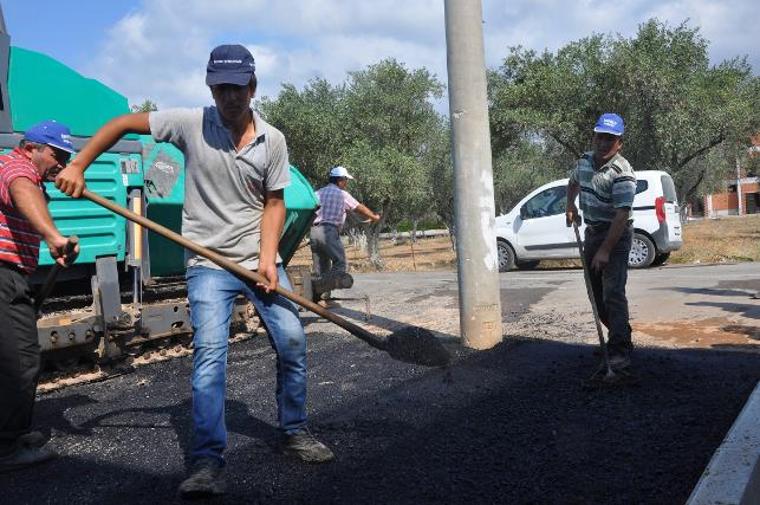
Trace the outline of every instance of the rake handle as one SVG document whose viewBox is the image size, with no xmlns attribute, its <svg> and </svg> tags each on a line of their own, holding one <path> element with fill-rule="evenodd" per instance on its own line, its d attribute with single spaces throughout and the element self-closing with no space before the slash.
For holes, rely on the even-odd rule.
<svg viewBox="0 0 760 505">
<path fill-rule="evenodd" d="M 206 258 L 224 269 L 249 282 L 256 283 L 268 284 L 267 280 L 256 272 L 248 270 L 205 247 L 200 245 L 165 227 L 127 209 L 97 194 L 85 189 L 82 194 L 84 198 L 150 230 L 165 238 L 170 240 L 195 253 Z M 295 293 L 284 288 L 278 284 L 275 291 L 289 300 L 311 311 L 343 328 L 375 348 L 386 350 L 385 341 L 357 325 L 329 311 L 317 304 Z"/>
</svg>

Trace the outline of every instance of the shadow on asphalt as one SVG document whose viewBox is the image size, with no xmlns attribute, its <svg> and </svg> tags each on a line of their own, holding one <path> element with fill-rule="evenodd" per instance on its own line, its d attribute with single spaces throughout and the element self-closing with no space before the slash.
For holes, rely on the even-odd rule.
<svg viewBox="0 0 760 505">
<path fill-rule="evenodd" d="M 597 365 L 590 346 L 515 337 L 489 351 L 477 352 L 457 348 L 453 365 L 441 370 L 403 365 L 379 353 L 369 353 L 363 344 L 325 336 L 310 352 L 310 361 L 321 377 L 311 385 L 312 429 L 338 454 L 335 463 L 319 466 L 302 465 L 261 447 L 275 436 L 274 426 L 262 420 L 271 418 L 271 385 L 252 385 L 246 401 L 228 401 L 228 425 L 233 436 L 227 453 L 228 495 L 218 502 L 280 504 L 426 504 L 461 503 L 576 504 L 683 503 L 760 377 L 756 353 L 640 348 L 635 355 L 635 371 L 641 379 L 637 387 L 599 390 L 581 386 Z M 34 470 L 0 476 L 0 503 L 175 503 L 175 490 L 183 475 L 182 461 L 173 461 L 168 454 L 187 453 L 190 429 L 189 391 L 175 404 L 159 400 L 173 388 L 186 391 L 187 367 L 174 361 L 139 369 L 130 381 L 156 375 L 156 390 L 125 387 L 121 407 L 89 416 L 87 410 L 100 405 L 92 399 L 106 383 L 74 387 L 40 399 L 37 422 L 80 435 L 75 446 L 67 446 L 62 435 L 63 450 L 74 454 Z M 142 425 L 145 414 L 168 417 L 168 428 L 161 430 Z M 132 395 L 156 396 L 156 406 L 134 408 Z M 82 421 L 73 428 L 60 419 L 62 412 L 75 412 Z M 232 347 L 231 354 L 248 352 L 251 344 L 245 342 Z M 248 359 L 251 367 L 263 367 L 265 355 Z M 174 443 L 166 432 L 177 434 Z"/>
<path fill-rule="evenodd" d="M 745 299 L 752 295 L 753 292 L 741 290 L 733 289 L 698 288 L 680 287 L 671 287 L 667 288 L 653 288 L 654 290 L 667 291 L 673 291 L 681 293 L 699 295 L 715 296 L 738 297 Z"/>
<path fill-rule="evenodd" d="M 45 401 L 38 401 L 35 405 L 35 409 L 34 414 L 35 418 L 45 419 L 45 423 L 40 430 L 48 438 L 53 430 L 63 434 L 91 435 L 91 432 L 87 429 L 77 425 L 65 417 L 65 413 L 67 409 L 75 409 L 97 403 L 97 401 L 86 395 L 74 393 L 65 397 L 51 398 Z"/>
<path fill-rule="evenodd" d="M 691 306 L 712 307 L 719 308 L 727 312 L 738 314 L 744 317 L 751 318 L 760 319 L 760 305 L 754 304 L 728 303 L 712 302 L 704 301 L 702 302 L 688 302 L 684 305 Z"/>
<path fill-rule="evenodd" d="M 327 308 L 333 313 L 345 318 L 351 319 L 360 323 L 366 321 L 366 313 L 360 310 L 356 310 L 341 306 L 337 305 Z M 373 325 L 384 329 L 390 331 L 397 329 L 406 324 L 396 320 L 373 314 L 372 314 L 369 322 Z M 311 314 L 307 316 L 302 315 L 301 319 L 305 327 L 317 321 L 327 321 L 319 316 L 312 316 Z M 453 337 L 454 336 L 437 332 L 436 333 L 443 336 Z"/>
</svg>

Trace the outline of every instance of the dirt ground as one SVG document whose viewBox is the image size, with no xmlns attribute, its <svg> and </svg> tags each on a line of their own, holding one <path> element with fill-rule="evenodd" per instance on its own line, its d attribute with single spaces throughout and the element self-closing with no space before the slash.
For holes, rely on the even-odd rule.
<svg viewBox="0 0 760 505">
<path fill-rule="evenodd" d="M 383 240 L 380 247 L 382 257 L 385 263 L 385 271 L 395 272 L 402 271 L 422 271 L 449 270 L 455 267 L 455 253 L 452 247 L 451 240 L 447 237 L 420 238 L 414 243 L 406 238 L 397 241 Z M 365 249 L 349 244 L 345 248 L 347 260 L 352 272 L 370 272 L 376 270 L 369 260 Z M 308 246 L 304 246 L 297 252 L 290 264 L 295 266 L 308 265 L 312 264 L 311 252 Z"/>
</svg>

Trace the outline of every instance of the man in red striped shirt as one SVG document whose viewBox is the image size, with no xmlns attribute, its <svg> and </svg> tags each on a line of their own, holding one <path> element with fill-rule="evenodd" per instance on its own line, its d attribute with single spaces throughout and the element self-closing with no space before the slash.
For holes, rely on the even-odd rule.
<svg viewBox="0 0 760 505">
<path fill-rule="evenodd" d="M 52 256 L 61 266 L 66 266 L 77 257 L 78 245 L 72 254 L 66 255 L 67 239 L 57 229 L 49 212 L 43 182 L 63 168 L 74 151 L 68 127 L 54 121 L 44 121 L 28 129 L 18 147 L 8 154 L 0 155 L 0 320 L 2 324 L 0 331 L 0 472 L 23 468 L 52 459 L 56 454 L 44 447 L 45 439 L 37 432 L 31 432 L 32 414 L 40 364 L 40 355 L 32 296 L 27 280 L 38 264 L 40 240 L 45 240 Z"/>
</svg>

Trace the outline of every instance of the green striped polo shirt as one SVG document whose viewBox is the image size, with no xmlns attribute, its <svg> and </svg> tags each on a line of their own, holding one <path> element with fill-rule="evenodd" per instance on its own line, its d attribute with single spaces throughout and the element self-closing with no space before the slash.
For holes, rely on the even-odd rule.
<svg viewBox="0 0 760 505">
<path fill-rule="evenodd" d="M 585 223 L 592 226 L 602 224 L 609 223 L 613 220 L 618 209 L 628 209 L 628 220 L 632 219 L 632 208 L 636 187 L 636 179 L 635 174 L 629 162 L 618 153 L 598 170 L 594 170 L 593 152 L 586 152 L 578 161 L 570 174 L 570 183 L 580 185 L 580 206 L 583 213 Z"/>
</svg>

